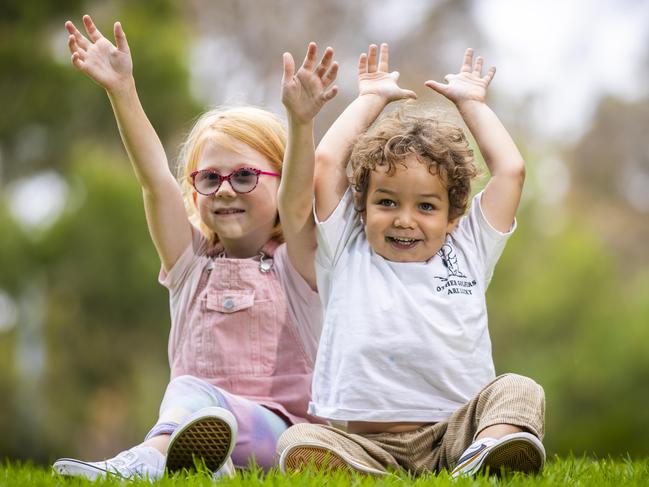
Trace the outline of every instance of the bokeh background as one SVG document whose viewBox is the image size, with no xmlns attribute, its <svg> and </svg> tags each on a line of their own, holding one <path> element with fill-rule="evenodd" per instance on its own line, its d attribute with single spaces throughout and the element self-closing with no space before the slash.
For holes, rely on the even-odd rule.
<svg viewBox="0 0 649 487">
<path fill-rule="evenodd" d="M 531 376 L 545 387 L 547 398 L 547 446 L 549 453 L 639 457 L 649 455 L 649 219 L 649 3 L 639 0 L 541 2 L 530 0 L 320 0 L 316 2 L 236 0 L 141 1 L 1 0 L 0 5 L 0 441 L 0 458 L 32 460 L 43 465 L 62 455 L 99 460 L 141 440 L 155 420 L 169 372 L 166 351 L 169 323 L 167 293 L 157 282 L 159 264 L 145 225 L 140 192 L 122 147 L 105 92 L 71 67 L 63 22 L 90 12 L 104 33 L 112 36 L 112 22 L 121 20 L 130 41 L 141 99 L 173 162 L 182 138 L 200 112 L 216 104 L 245 102 L 263 106 L 283 116 L 279 95 L 282 51 L 290 51 L 300 60 L 309 40 L 334 47 L 341 66 L 338 97 L 326 106 L 316 122 L 318 138 L 355 94 L 356 57 L 372 42 L 390 42 L 392 68 L 401 71 L 401 85 L 419 93 L 419 100 L 458 118 L 450 105 L 423 86 L 423 81 L 457 71 L 465 47 L 472 46 L 498 69 L 488 100 L 510 129 L 527 159 L 528 175 L 516 233 L 499 264 L 488 295 L 495 362 L 498 372 L 512 371 Z"/>
</svg>

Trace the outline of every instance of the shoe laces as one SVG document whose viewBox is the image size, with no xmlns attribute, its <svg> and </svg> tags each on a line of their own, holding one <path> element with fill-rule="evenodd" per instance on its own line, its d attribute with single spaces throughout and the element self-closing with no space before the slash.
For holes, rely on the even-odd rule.
<svg viewBox="0 0 649 487">
<path fill-rule="evenodd" d="M 127 479 L 140 478 L 144 478 L 148 477 L 152 479 L 159 478 L 162 474 L 162 470 L 160 466 L 151 464 L 151 460 L 144 457 L 144 452 L 137 452 L 132 449 L 121 452 L 113 458 L 109 459 L 104 462 L 105 466 L 105 470 L 118 475 Z"/>
</svg>

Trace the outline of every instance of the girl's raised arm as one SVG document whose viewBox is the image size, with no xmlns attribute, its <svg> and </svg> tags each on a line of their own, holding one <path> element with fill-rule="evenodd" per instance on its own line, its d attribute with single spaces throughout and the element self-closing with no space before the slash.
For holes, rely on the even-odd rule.
<svg viewBox="0 0 649 487">
<path fill-rule="evenodd" d="M 288 123 L 288 142 L 284 158 L 283 173 L 278 195 L 278 208 L 287 246 L 287 252 L 293 266 L 313 289 L 317 288 L 314 263 L 316 246 L 315 223 L 312 210 L 313 200 L 313 177 L 315 160 L 313 130 L 314 118 L 323 106 L 337 94 L 337 88 L 333 83 L 337 75 L 338 65 L 333 59 L 333 49 L 327 48 L 319 64 L 316 59 L 317 47 L 315 43 L 310 43 L 302 66 L 296 72 L 294 59 L 289 52 L 284 54 L 284 73 L 282 81 L 282 101 L 287 111 Z"/>
<path fill-rule="evenodd" d="M 164 269 L 169 270 L 191 241 L 191 229 L 179 187 L 169 168 L 167 158 L 161 142 L 145 113 L 138 97 L 132 72 L 132 60 L 126 36 L 119 21 L 114 24 L 115 45 L 102 35 L 89 16 L 85 14 L 83 21 L 88 37 L 84 37 L 70 20 L 64 24 L 69 33 L 68 46 L 72 55 L 71 59 L 74 66 L 106 90 L 114 112 L 122 140 L 133 166 L 137 178 L 142 188 L 145 210 L 150 233 Z"/>
</svg>

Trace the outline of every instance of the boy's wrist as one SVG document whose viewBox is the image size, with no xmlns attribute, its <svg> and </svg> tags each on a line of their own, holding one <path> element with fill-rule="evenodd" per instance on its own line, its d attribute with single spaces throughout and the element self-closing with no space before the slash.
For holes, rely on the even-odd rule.
<svg viewBox="0 0 649 487">
<path fill-rule="evenodd" d="M 365 93 L 359 93 L 358 99 L 366 100 L 371 103 L 376 103 L 384 105 L 387 105 L 390 101 L 387 96 L 376 93 L 370 92 Z"/>
<path fill-rule="evenodd" d="M 484 100 L 470 99 L 463 99 L 455 102 L 456 107 L 461 111 L 466 110 L 474 109 L 475 107 L 488 106 Z"/>
</svg>

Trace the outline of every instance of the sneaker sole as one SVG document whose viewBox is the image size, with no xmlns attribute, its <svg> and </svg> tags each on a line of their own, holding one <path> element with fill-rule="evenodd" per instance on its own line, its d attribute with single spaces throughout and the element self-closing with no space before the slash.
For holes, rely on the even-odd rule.
<svg viewBox="0 0 649 487">
<path fill-rule="evenodd" d="M 167 453 L 166 468 L 169 474 L 184 469 L 191 470 L 196 468 L 196 461 L 205 463 L 206 468 L 213 472 L 222 467 L 231 452 L 233 440 L 233 431 L 231 425 L 223 419 L 214 417 L 203 417 L 189 424 L 176 436 Z"/>
<path fill-rule="evenodd" d="M 520 471 L 528 474 L 533 473 L 538 473 L 543 466 L 544 461 L 539 451 L 535 445 L 528 440 L 520 438 L 513 438 L 511 441 L 500 444 L 493 448 L 484 458 L 478 470 L 479 472 L 483 472 L 489 469 L 490 473 L 498 475 L 501 470 L 510 471 Z"/>
<path fill-rule="evenodd" d="M 306 468 L 312 467 L 320 471 L 341 471 L 349 473 L 355 472 L 377 476 L 384 476 L 388 473 L 359 464 L 350 460 L 346 460 L 340 455 L 325 447 L 321 447 L 316 445 L 301 445 L 288 449 L 281 455 L 280 462 L 280 468 L 284 473 L 303 470 Z"/>
</svg>

